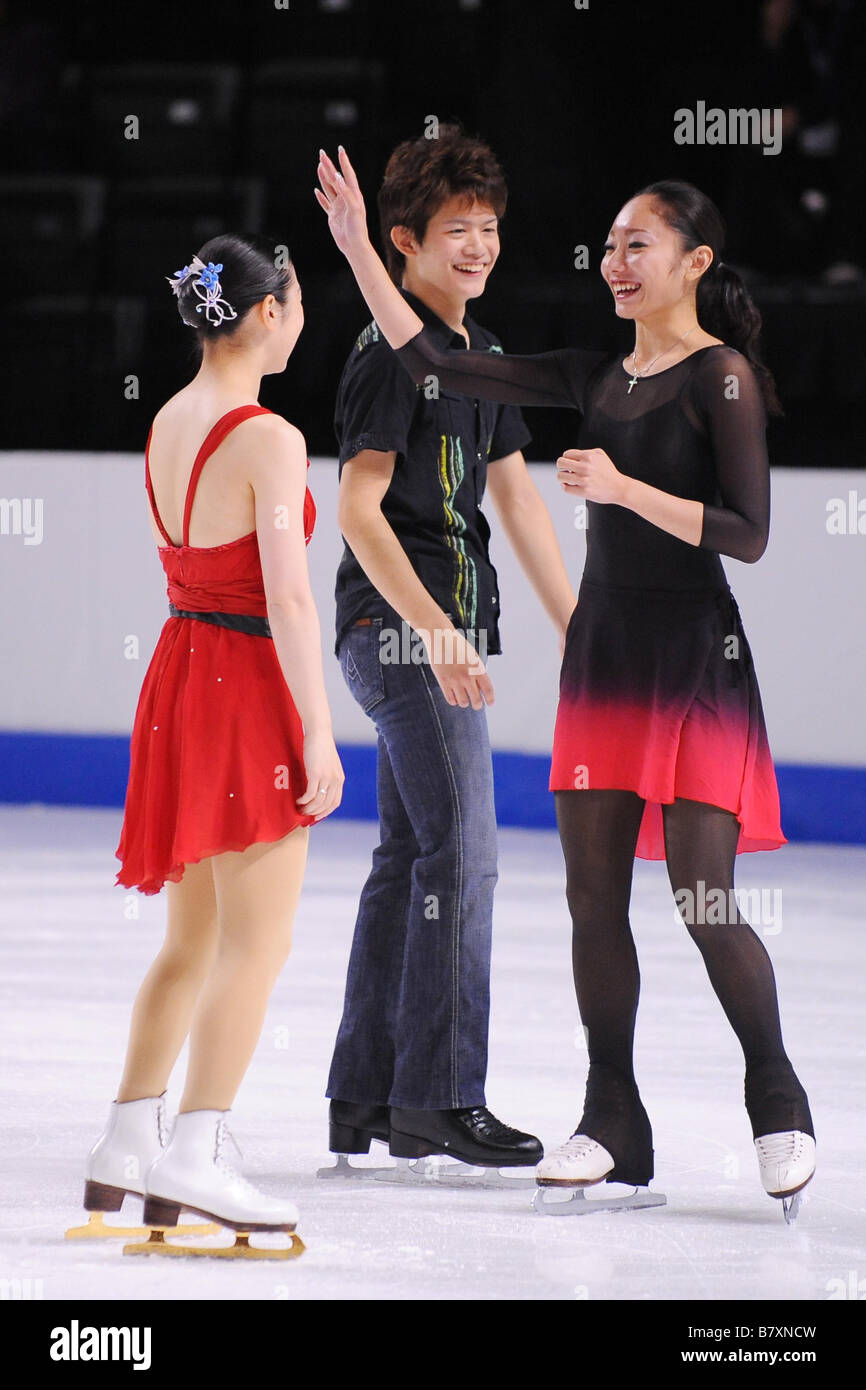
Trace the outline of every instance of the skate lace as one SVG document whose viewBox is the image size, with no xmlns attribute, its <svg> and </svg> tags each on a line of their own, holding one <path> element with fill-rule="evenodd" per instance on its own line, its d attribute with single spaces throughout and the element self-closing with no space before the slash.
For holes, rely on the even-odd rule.
<svg viewBox="0 0 866 1390">
<path fill-rule="evenodd" d="M 165 1102 L 162 1098 L 158 1098 L 156 1113 L 157 1129 L 158 1141 L 161 1148 L 165 1148 L 168 1141 L 168 1135 L 165 1117 L 166 1113 L 165 1106 Z"/>
<path fill-rule="evenodd" d="M 261 1195 L 255 1186 L 245 1178 L 237 1167 L 226 1158 L 225 1149 L 227 1143 L 231 1144 L 240 1160 L 244 1159 L 241 1149 L 225 1120 L 220 1120 L 217 1127 L 214 1160 L 215 1164 L 223 1171 L 230 1175 L 244 1194 L 257 1197 Z"/>
<path fill-rule="evenodd" d="M 575 1134 L 555 1150 L 555 1154 L 570 1158 L 581 1158 L 587 1156 L 598 1142 L 585 1135 Z"/>
<path fill-rule="evenodd" d="M 755 1141 L 757 1150 L 762 1161 L 772 1163 L 794 1158 L 801 1152 L 803 1135 L 800 1131 L 790 1131 L 760 1137 Z"/>
<path fill-rule="evenodd" d="M 473 1107 L 458 1112 L 476 1134 L 481 1134 L 493 1143 L 508 1143 L 519 1133 L 509 1126 L 500 1121 L 485 1107 Z"/>
</svg>

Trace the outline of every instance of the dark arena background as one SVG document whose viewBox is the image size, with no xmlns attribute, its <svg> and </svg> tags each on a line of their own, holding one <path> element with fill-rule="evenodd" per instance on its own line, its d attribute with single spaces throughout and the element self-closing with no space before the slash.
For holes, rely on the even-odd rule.
<svg viewBox="0 0 866 1390">
<path fill-rule="evenodd" d="M 617 1345 L 618 1370 L 640 1369 L 651 1337 L 660 1374 L 691 1351 L 770 1352 L 829 1368 L 851 1313 L 829 1305 L 866 1298 L 864 943 L 866 868 L 866 120 L 866 2 L 854 0 L 225 0 L 191 3 L 0 0 L 0 567 L 4 644 L 0 692 L 0 1038 L 5 1076 L 0 1158 L 0 1300 L 16 1300 L 29 1365 L 46 1364 L 47 1332 L 58 1324 L 146 1322 L 155 1329 L 153 1369 L 163 1375 L 195 1301 L 202 1371 L 234 1365 L 236 1330 L 219 1327 L 220 1300 L 244 1300 L 246 1345 L 272 1338 L 276 1301 L 606 1302 L 604 1346 Z M 471 316 L 515 354 L 578 346 L 628 354 L 635 342 L 599 273 L 603 242 L 622 203 L 651 180 L 688 179 L 712 197 L 727 221 L 725 261 L 742 275 L 763 317 L 763 349 L 785 412 L 769 422 L 772 536 L 760 565 L 724 560 L 754 651 L 787 842 L 776 854 L 741 854 L 737 877 L 778 977 L 788 1051 L 808 1087 L 818 1136 L 818 1171 L 794 1228 L 761 1189 L 742 1101 L 741 1055 L 696 951 L 675 914 L 663 862 L 637 861 L 630 912 L 642 964 L 637 1066 L 654 1127 L 659 1210 L 548 1221 L 530 1207 L 533 1194 L 321 1182 L 315 1173 L 328 1160 L 326 1083 L 358 901 L 378 835 L 375 729 L 347 691 L 334 652 L 334 581 L 341 554 L 334 403 L 346 356 L 371 317 L 314 196 L 318 150 L 345 145 L 357 169 L 377 242 L 376 193 L 391 150 L 454 120 L 492 146 L 509 183 L 499 262 Z M 119 1240 L 64 1240 L 80 1219 L 82 1167 L 113 1095 L 136 987 L 162 940 L 167 895 L 143 897 L 114 883 L 136 700 L 166 616 L 165 582 L 144 507 L 144 446 L 154 414 L 197 370 L 167 279 L 219 232 L 260 233 L 289 251 L 302 288 L 306 325 L 284 373 L 264 377 L 260 400 L 304 433 L 318 518 L 307 561 L 321 625 L 327 693 L 346 781 L 340 809 L 312 832 L 292 957 L 275 988 L 261 1040 L 233 1115 L 257 1183 L 297 1200 L 307 1252 L 301 1261 L 123 1260 Z M 494 921 L 489 1104 L 554 1146 L 578 1118 L 588 1056 L 572 989 L 565 874 L 548 779 L 561 658 L 554 631 L 516 558 L 488 492 L 484 503 L 502 598 L 502 648 L 489 662 L 498 698 L 489 713 L 501 860 Z M 555 459 L 578 440 L 574 411 L 529 408 L 527 458 L 576 590 L 587 540 L 556 478 Z M 568 1319 L 586 1351 L 600 1313 L 582 1306 Z M 713 114 L 744 117 L 738 138 L 713 138 Z"/>
<path fill-rule="evenodd" d="M 8 448 L 138 449 L 157 406 L 172 392 L 188 362 L 163 277 L 194 247 L 220 230 L 263 230 L 290 248 L 303 286 L 308 326 L 284 379 L 266 383 L 264 404 L 291 413 L 317 454 L 333 450 L 333 398 L 348 331 L 365 323 L 367 314 L 312 198 L 318 147 L 347 146 L 371 205 L 388 153 L 399 140 L 424 132 L 426 117 L 455 118 L 490 142 L 504 166 L 510 190 L 499 268 L 485 297 L 482 317 L 515 353 L 570 344 L 617 347 L 618 335 L 596 267 L 611 218 L 629 194 L 653 178 L 678 177 L 694 181 L 718 203 L 728 221 L 727 259 L 747 274 L 763 315 L 765 346 L 786 406 L 786 424 L 774 433 L 774 463 L 853 466 L 864 447 L 864 237 L 866 161 L 861 90 L 866 61 L 866 10 L 845 0 L 648 4 L 441 0 L 394 4 L 349 0 L 233 3 L 217 0 L 192 8 L 155 3 L 51 4 L 0 0 L 0 236 L 8 328 L 3 431 Z M 754 145 L 675 144 L 674 112 L 702 101 L 707 108 L 782 108 L 784 139 L 776 155 Z M 536 413 L 529 457 L 547 461 L 557 448 L 556 421 Z M 141 378 L 137 402 L 113 385 L 130 372 Z M 573 246 L 589 247 L 590 268 L 575 270 Z"/>
</svg>

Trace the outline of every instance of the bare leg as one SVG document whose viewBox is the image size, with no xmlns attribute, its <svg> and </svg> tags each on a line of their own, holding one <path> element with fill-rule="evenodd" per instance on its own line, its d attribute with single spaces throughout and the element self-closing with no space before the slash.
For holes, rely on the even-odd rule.
<svg viewBox="0 0 866 1390">
<path fill-rule="evenodd" d="M 217 943 L 217 909 L 211 859 L 187 866 L 180 883 L 167 883 L 167 924 L 165 941 L 139 989 L 133 1009 L 125 1065 L 116 1100 L 124 1102 L 162 1095 L 189 1030 L 198 995 L 214 959 Z"/>
<path fill-rule="evenodd" d="M 230 1109 L 258 1042 L 270 993 L 290 949 L 292 928 L 305 870 L 309 836 L 308 828 L 301 826 L 276 843 L 255 845 L 240 853 L 227 853 L 214 857 L 212 863 L 219 923 L 216 955 L 196 1005 L 191 1028 L 189 1066 L 180 1111 Z"/>
</svg>

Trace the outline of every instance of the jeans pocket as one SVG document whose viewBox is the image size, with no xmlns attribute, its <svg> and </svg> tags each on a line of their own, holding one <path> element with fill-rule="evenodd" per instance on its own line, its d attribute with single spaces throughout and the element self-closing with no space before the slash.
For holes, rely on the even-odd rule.
<svg viewBox="0 0 866 1390">
<path fill-rule="evenodd" d="M 368 713 L 385 698 L 383 665 L 380 656 L 380 635 L 384 619 L 378 616 L 368 624 L 350 627 L 340 644 L 339 659 L 344 679 L 351 693 L 364 712 Z"/>
</svg>

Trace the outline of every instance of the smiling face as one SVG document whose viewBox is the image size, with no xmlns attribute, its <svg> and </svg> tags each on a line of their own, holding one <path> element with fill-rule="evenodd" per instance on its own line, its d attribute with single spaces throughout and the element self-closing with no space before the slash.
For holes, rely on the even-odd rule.
<svg viewBox="0 0 866 1390">
<path fill-rule="evenodd" d="M 617 316 L 626 319 L 638 319 L 669 310 L 685 298 L 695 295 L 697 283 L 712 261 L 712 250 L 706 245 L 691 251 L 684 250 L 678 233 L 661 217 L 651 196 L 641 194 L 626 204 L 616 218 L 605 245 L 600 271 L 614 297 Z"/>
<path fill-rule="evenodd" d="M 404 282 L 407 289 L 425 298 L 424 291 L 434 290 L 450 299 L 470 299 L 482 295 L 489 274 L 498 257 L 500 248 L 497 216 L 492 207 L 464 197 L 454 196 L 445 201 L 430 219 L 422 243 L 418 242 L 405 227 L 394 227 L 391 238 L 406 259 Z"/>
</svg>

